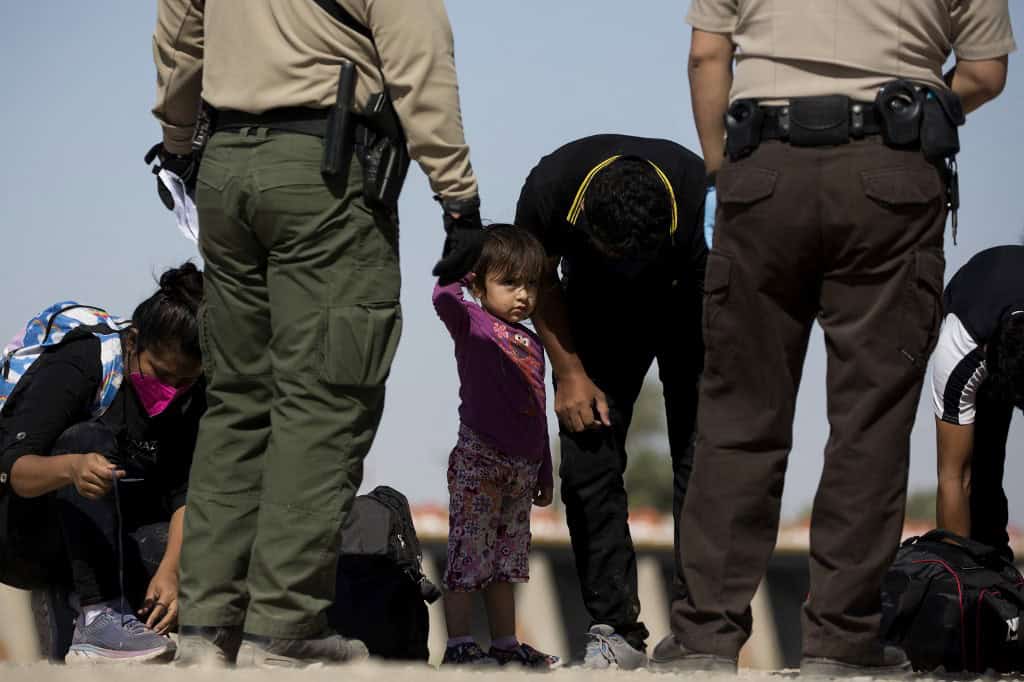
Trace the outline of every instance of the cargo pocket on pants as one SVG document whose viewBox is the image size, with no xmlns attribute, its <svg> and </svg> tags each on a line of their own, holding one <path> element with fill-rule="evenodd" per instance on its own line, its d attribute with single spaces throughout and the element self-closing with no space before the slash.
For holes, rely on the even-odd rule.
<svg viewBox="0 0 1024 682">
<path fill-rule="evenodd" d="M 326 383 L 344 386 L 362 386 L 369 387 L 382 385 L 386 381 L 401 336 L 402 318 L 400 305 L 397 300 L 358 304 L 326 309 L 325 324 L 322 378 Z"/>
<path fill-rule="evenodd" d="M 720 252 L 713 251 L 708 255 L 704 287 L 704 299 L 702 329 L 705 345 L 709 345 L 709 339 L 715 318 L 728 298 L 731 275 L 731 261 L 729 257 Z"/>
<path fill-rule="evenodd" d="M 941 248 L 925 248 L 914 251 L 907 278 L 901 319 L 900 352 L 909 360 L 923 371 L 936 344 L 942 317 L 942 306 L 941 301 L 945 260 Z"/>
</svg>

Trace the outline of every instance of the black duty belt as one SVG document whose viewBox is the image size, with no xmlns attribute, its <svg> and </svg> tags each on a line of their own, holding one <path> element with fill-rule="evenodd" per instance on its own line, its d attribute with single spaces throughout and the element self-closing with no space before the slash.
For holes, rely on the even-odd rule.
<svg viewBox="0 0 1024 682">
<path fill-rule="evenodd" d="M 235 131 L 246 128 L 266 128 L 279 131 L 325 137 L 330 109 L 318 109 L 302 107 L 285 107 L 271 110 L 258 114 L 226 109 L 218 110 L 216 116 L 215 131 Z"/>
<path fill-rule="evenodd" d="M 864 102 L 851 102 L 848 107 L 849 123 L 849 137 L 853 139 L 860 139 L 866 136 L 882 134 L 881 118 L 877 112 L 874 103 Z M 759 107 L 764 115 L 760 136 L 761 140 L 789 140 L 791 136 L 792 120 L 793 112 L 790 106 Z M 806 126 L 814 127 L 819 124 L 812 115 L 801 122 Z"/>
</svg>

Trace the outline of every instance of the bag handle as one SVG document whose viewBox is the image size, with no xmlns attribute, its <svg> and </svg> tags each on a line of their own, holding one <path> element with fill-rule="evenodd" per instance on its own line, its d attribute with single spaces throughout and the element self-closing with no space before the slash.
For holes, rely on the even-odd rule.
<svg viewBox="0 0 1024 682">
<path fill-rule="evenodd" d="M 955 545 L 980 562 L 990 565 L 994 562 L 1000 565 L 1012 565 L 997 549 L 991 546 L 956 534 L 948 530 L 939 528 L 931 531 L 922 536 L 909 539 L 905 544 L 914 544 L 921 541 L 942 542 Z"/>
</svg>

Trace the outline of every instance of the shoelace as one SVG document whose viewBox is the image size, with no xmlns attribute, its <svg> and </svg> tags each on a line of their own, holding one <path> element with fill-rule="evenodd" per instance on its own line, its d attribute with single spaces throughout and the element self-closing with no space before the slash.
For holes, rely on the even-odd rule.
<svg viewBox="0 0 1024 682">
<path fill-rule="evenodd" d="M 588 632 L 587 635 L 590 639 L 586 645 L 586 654 L 588 657 L 592 654 L 599 654 L 610 662 L 614 662 L 615 658 L 612 652 L 609 637 L 600 634 Z"/>
</svg>

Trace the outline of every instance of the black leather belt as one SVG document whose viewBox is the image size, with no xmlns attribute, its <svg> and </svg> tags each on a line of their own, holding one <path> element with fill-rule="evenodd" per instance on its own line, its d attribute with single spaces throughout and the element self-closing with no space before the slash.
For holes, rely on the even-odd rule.
<svg viewBox="0 0 1024 682">
<path fill-rule="evenodd" d="M 279 131 L 310 135 L 324 138 L 327 131 L 327 122 L 330 110 L 301 107 L 285 107 L 271 110 L 258 114 L 226 109 L 218 110 L 216 116 L 215 131 L 235 131 L 245 128 L 265 128 Z"/>
<path fill-rule="evenodd" d="M 853 139 L 860 139 L 866 136 L 881 134 L 882 130 L 880 117 L 873 103 L 859 102 L 851 102 L 849 106 L 849 137 Z M 787 106 L 761 106 L 764 117 L 761 129 L 760 140 L 789 140 L 791 125 L 791 108 Z M 811 120 L 804 123 L 811 126 L 815 125 L 815 121 Z"/>
</svg>

